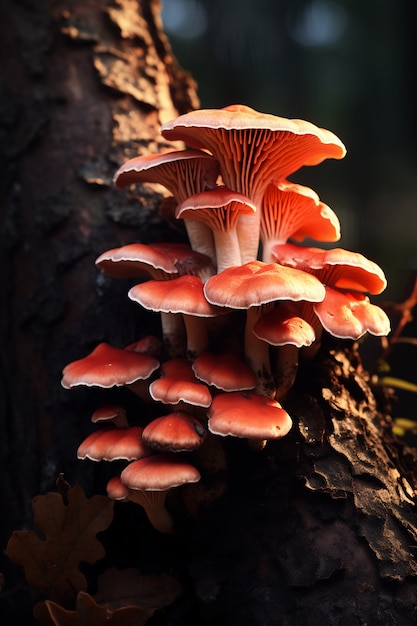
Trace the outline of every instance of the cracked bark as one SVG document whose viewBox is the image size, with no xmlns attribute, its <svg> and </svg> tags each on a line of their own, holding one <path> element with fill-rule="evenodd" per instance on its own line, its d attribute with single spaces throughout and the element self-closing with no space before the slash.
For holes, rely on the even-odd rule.
<svg viewBox="0 0 417 626">
<path fill-rule="evenodd" d="M 103 251 L 132 241 L 185 240 L 184 232 L 175 231 L 158 217 L 163 190 L 143 186 L 123 194 L 112 189 L 111 178 L 118 165 L 128 157 L 169 148 L 158 132 L 160 123 L 199 105 L 193 78 L 177 66 L 159 20 L 157 0 L 5 2 L 0 7 L 3 75 L 0 85 L 2 235 L 2 297 L 1 464 L 2 503 L 9 502 L 0 527 L 6 540 L 11 530 L 29 523 L 31 497 L 52 488 L 59 471 L 72 483 L 79 482 L 92 491 L 104 488 L 98 467 L 76 462 L 75 451 L 88 430 L 90 415 L 102 397 L 77 391 L 69 397 L 59 385 L 63 365 L 83 355 L 103 340 L 122 346 L 159 327 L 154 317 L 142 316 L 126 297 L 126 283 L 97 276 L 93 261 Z M 402 449 L 391 436 L 389 415 L 351 345 L 327 342 L 311 368 L 302 368 L 286 407 L 296 422 L 291 435 L 256 455 L 241 441 L 223 441 L 206 462 L 202 483 L 186 489 L 169 504 L 181 523 L 178 536 L 163 540 L 151 530 L 139 509 L 128 520 L 121 510 L 115 522 L 129 538 L 128 553 L 141 567 L 171 571 L 184 584 L 184 596 L 159 618 L 163 624 L 310 625 L 355 624 L 408 625 L 416 621 L 416 517 L 414 499 L 413 453 Z M 216 472 L 211 466 L 215 454 L 224 459 L 228 469 Z M 107 545 L 111 557 L 124 547 Z"/>
</svg>

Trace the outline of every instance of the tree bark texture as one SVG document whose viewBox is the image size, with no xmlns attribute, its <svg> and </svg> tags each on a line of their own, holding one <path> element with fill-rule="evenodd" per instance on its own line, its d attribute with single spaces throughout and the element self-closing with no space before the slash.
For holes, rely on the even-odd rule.
<svg viewBox="0 0 417 626">
<path fill-rule="evenodd" d="M 126 297 L 126 282 L 99 276 L 93 262 L 102 251 L 135 241 L 184 240 L 184 233 L 163 222 L 157 213 L 165 190 L 142 187 L 123 193 L 112 188 L 112 174 L 124 159 L 169 147 L 158 132 L 161 123 L 199 105 L 194 80 L 176 64 L 162 28 L 157 0 L 4 1 L 0 8 L 2 71 L 0 110 L 1 146 L 2 267 L 1 330 L 2 348 L 0 410 L 1 427 L 0 456 L 1 461 L 2 545 L 12 530 L 30 524 L 32 496 L 52 489 L 59 472 L 93 492 L 106 484 L 97 467 L 76 461 L 76 449 L 90 428 L 89 419 L 101 396 L 83 391 L 66 392 L 60 388 L 61 369 L 105 340 L 120 347 L 158 329 L 159 318 L 143 314 Z M 417 538 L 411 451 L 404 451 L 391 436 L 390 417 L 351 345 L 325 344 L 313 366 L 302 368 L 287 407 L 296 424 L 290 436 L 258 453 L 249 451 L 244 441 L 216 442 L 212 457 L 221 459 L 218 466 L 207 458 L 202 482 L 173 496 L 169 504 L 179 521 L 178 535 L 162 538 L 150 528 L 141 508 L 117 509 L 114 530 L 108 539 L 108 553 L 120 567 L 137 565 L 148 571 L 171 571 L 184 585 L 184 595 L 154 623 L 251 626 L 337 624 L 405 625 L 415 623 L 417 602 L 415 546 Z M 129 556 L 120 559 L 124 547 Z"/>
</svg>

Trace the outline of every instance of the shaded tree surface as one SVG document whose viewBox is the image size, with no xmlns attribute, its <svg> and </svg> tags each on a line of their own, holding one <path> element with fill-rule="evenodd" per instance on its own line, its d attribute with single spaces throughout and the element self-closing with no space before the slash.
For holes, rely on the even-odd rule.
<svg viewBox="0 0 417 626">
<path fill-rule="evenodd" d="M 159 134 L 159 124 L 199 105 L 194 80 L 177 65 L 159 20 L 159 2 L 150 0 L 18 2 L 7 0 L 1 5 L 2 75 L 0 115 L 2 138 L 2 304 L 1 453 L 2 546 L 13 529 L 31 526 L 31 498 L 52 489 L 61 471 L 71 484 L 81 483 L 89 493 L 104 492 L 110 469 L 76 460 L 76 448 L 91 428 L 90 415 L 100 401 L 111 398 L 126 404 L 140 417 L 145 408 L 119 390 L 105 394 L 88 390 L 66 392 L 60 388 L 61 368 L 84 355 L 103 340 L 121 347 L 151 332 L 159 333 L 159 318 L 141 312 L 126 297 L 126 282 L 99 276 L 93 261 L 102 251 L 134 241 L 185 241 L 185 233 L 162 221 L 158 212 L 165 190 L 142 186 L 124 193 L 112 189 L 112 175 L 119 164 L 130 157 L 169 147 Z M 251 452 L 244 441 L 215 439 L 208 458 L 196 458 L 202 469 L 202 481 L 171 496 L 168 503 L 178 524 L 178 533 L 163 538 L 150 527 L 141 508 L 128 505 L 117 507 L 113 526 L 104 538 L 107 565 L 134 567 L 149 573 L 169 571 L 183 584 L 183 595 L 170 607 L 152 619 L 153 624 L 273 625 L 330 624 L 408 625 L 416 621 L 417 587 L 414 451 L 403 448 L 392 436 L 389 398 L 362 367 L 356 345 L 326 339 L 314 363 L 303 364 L 286 406 L 295 423 L 290 435 L 259 453 Z M 3 556 L 6 584 L 0 607 L 11 623 L 22 624 L 30 611 L 30 596 L 17 571 Z"/>
</svg>

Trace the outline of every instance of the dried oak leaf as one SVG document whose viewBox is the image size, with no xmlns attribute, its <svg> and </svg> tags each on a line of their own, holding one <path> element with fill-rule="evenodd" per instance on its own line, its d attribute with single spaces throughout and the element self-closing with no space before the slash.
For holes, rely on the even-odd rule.
<svg viewBox="0 0 417 626">
<path fill-rule="evenodd" d="M 173 577 L 166 573 L 151 575 L 142 575 L 137 569 L 129 568 L 121 571 L 111 567 L 98 577 L 98 590 L 94 598 L 99 602 L 106 602 L 110 608 L 114 609 L 129 605 L 137 605 L 147 610 L 159 610 L 171 604 L 179 597 L 183 590 L 182 585 Z"/>
<path fill-rule="evenodd" d="M 93 598 L 88 594 L 82 591 L 77 594 L 76 611 L 67 610 L 58 604 L 49 600 L 45 601 L 52 623 L 57 626 L 144 626 L 152 615 L 153 611 L 149 611 L 136 606 L 128 606 L 112 611 L 108 607 L 97 604 Z"/>
<path fill-rule="evenodd" d="M 86 591 L 87 583 L 85 577 L 79 570 L 79 562 L 94 563 L 105 556 L 104 548 L 95 535 L 109 526 L 113 518 L 113 501 L 104 496 L 86 497 L 83 490 L 79 485 L 75 485 L 68 494 L 68 504 L 64 503 L 60 493 L 49 493 L 34 498 L 32 505 L 35 526 L 44 535 L 44 539 L 32 531 L 14 531 L 9 539 L 6 551 L 9 558 L 23 567 L 28 584 L 49 599 L 62 603 L 75 597 L 78 591 Z"/>
</svg>

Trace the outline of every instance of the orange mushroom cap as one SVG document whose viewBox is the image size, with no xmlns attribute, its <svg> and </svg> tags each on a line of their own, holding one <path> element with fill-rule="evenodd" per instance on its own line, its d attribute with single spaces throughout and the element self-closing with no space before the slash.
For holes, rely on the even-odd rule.
<svg viewBox="0 0 417 626">
<path fill-rule="evenodd" d="M 155 358 L 132 351 L 111 346 L 103 341 L 88 355 L 67 365 L 63 370 L 62 386 L 67 389 L 82 385 L 109 388 L 115 386 L 129 385 L 141 380 L 149 378 L 153 372 L 159 368 L 159 361 Z"/>
<path fill-rule="evenodd" d="M 254 334 L 260 339 L 274 346 L 293 345 L 299 348 L 305 346 L 309 346 L 314 342 L 316 335 L 313 326 L 307 321 L 301 317 L 294 314 L 284 306 L 280 305 L 261 316 L 255 323 L 253 327 Z"/>
<path fill-rule="evenodd" d="M 221 393 L 215 396 L 208 412 L 208 429 L 214 434 L 224 436 L 228 435 L 250 439 L 259 440 L 278 439 L 288 434 L 292 426 L 291 418 L 278 402 L 266 396 L 248 392 L 232 392 L 230 393 Z"/>
</svg>

